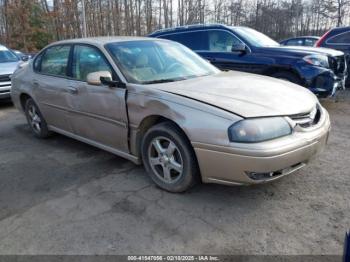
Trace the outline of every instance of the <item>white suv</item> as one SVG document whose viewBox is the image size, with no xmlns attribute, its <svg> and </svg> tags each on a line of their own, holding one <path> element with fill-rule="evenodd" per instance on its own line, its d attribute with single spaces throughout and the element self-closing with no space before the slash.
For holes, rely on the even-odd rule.
<svg viewBox="0 0 350 262">
<path fill-rule="evenodd" d="M 4 46 L 0 45 L 0 99 L 10 98 L 11 82 L 11 76 L 18 66 L 22 61 L 15 53 Z"/>
</svg>

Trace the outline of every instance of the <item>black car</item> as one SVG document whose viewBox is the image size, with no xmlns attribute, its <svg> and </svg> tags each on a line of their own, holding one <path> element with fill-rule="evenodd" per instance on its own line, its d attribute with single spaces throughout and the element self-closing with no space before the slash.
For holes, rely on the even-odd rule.
<svg viewBox="0 0 350 262">
<path fill-rule="evenodd" d="M 208 60 L 219 68 L 225 70 L 236 70 L 266 75 L 290 81 L 304 86 L 308 88 L 313 92 L 323 97 L 333 95 L 338 88 L 343 87 L 347 73 L 345 59 L 343 53 L 335 50 L 305 47 L 296 47 L 282 46 L 267 36 L 250 28 L 244 27 L 231 27 L 223 25 L 193 25 L 160 30 L 148 35 L 151 37 L 163 38 L 179 42 L 185 45 L 195 51 L 200 55 Z"/>
<path fill-rule="evenodd" d="M 350 27 L 339 27 L 330 30 L 323 35 L 316 43 L 315 46 L 318 47 L 323 47 L 335 49 L 344 52 L 347 57 L 348 65 L 348 74 L 350 74 Z M 349 87 L 350 83 L 350 76 L 347 80 L 347 84 Z"/>
<path fill-rule="evenodd" d="M 317 36 L 302 36 L 298 37 L 286 39 L 280 42 L 281 45 L 290 46 L 307 46 L 312 47 L 316 44 L 315 43 L 321 38 Z"/>
</svg>

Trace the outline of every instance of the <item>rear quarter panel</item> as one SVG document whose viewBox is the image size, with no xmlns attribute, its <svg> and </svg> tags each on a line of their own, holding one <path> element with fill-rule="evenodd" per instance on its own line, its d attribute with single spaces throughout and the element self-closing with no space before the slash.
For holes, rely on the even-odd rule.
<svg viewBox="0 0 350 262">
<path fill-rule="evenodd" d="M 11 96 L 13 102 L 15 106 L 18 110 L 23 111 L 23 109 L 20 100 L 20 95 L 22 94 L 26 94 L 34 98 L 35 99 L 33 95 L 31 84 L 33 81 L 33 79 L 32 62 L 30 62 L 22 68 L 16 70 L 12 76 L 12 81 Z"/>
</svg>

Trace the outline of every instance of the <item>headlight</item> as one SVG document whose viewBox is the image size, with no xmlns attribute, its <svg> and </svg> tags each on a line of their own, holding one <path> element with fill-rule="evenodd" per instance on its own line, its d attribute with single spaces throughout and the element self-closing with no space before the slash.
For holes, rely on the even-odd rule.
<svg viewBox="0 0 350 262">
<path fill-rule="evenodd" d="M 277 138 L 288 135 L 292 133 L 292 129 L 288 122 L 284 118 L 280 117 L 270 117 L 268 118 L 262 118 L 248 119 L 242 120 L 230 126 L 228 132 L 229 138 L 231 142 L 250 143 L 260 142 Z"/>
<path fill-rule="evenodd" d="M 321 67 L 329 68 L 328 57 L 324 55 L 308 55 L 303 58 L 303 60 L 309 64 Z"/>
</svg>

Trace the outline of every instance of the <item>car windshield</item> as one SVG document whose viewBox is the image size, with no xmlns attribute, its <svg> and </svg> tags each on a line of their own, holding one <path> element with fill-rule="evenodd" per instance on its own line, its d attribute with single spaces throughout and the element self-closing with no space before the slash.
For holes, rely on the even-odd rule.
<svg viewBox="0 0 350 262">
<path fill-rule="evenodd" d="M 19 59 L 14 53 L 8 50 L 1 50 L 0 48 L 0 63 L 15 62 L 17 62 Z"/>
<path fill-rule="evenodd" d="M 253 29 L 244 27 L 236 27 L 238 28 L 234 28 L 234 31 L 238 33 L 238 34 L 252 45 L 258 47 L 276 47 L 281 45 L 269 37 Z"/>
<path fill-rule="evenodd" d="M 106 47 L 109 52 L 127 80 L 132 83 L 147 84 L 177 81 L 203 76 L 215 74 L 221 72 L 209 63 L 187 48 L 180 44 L 173 42 L 161 40 L 154 41 L 148 40 L 142 41 L 132 41 L 112 43 L 106 45 Z"/>
</svg>

